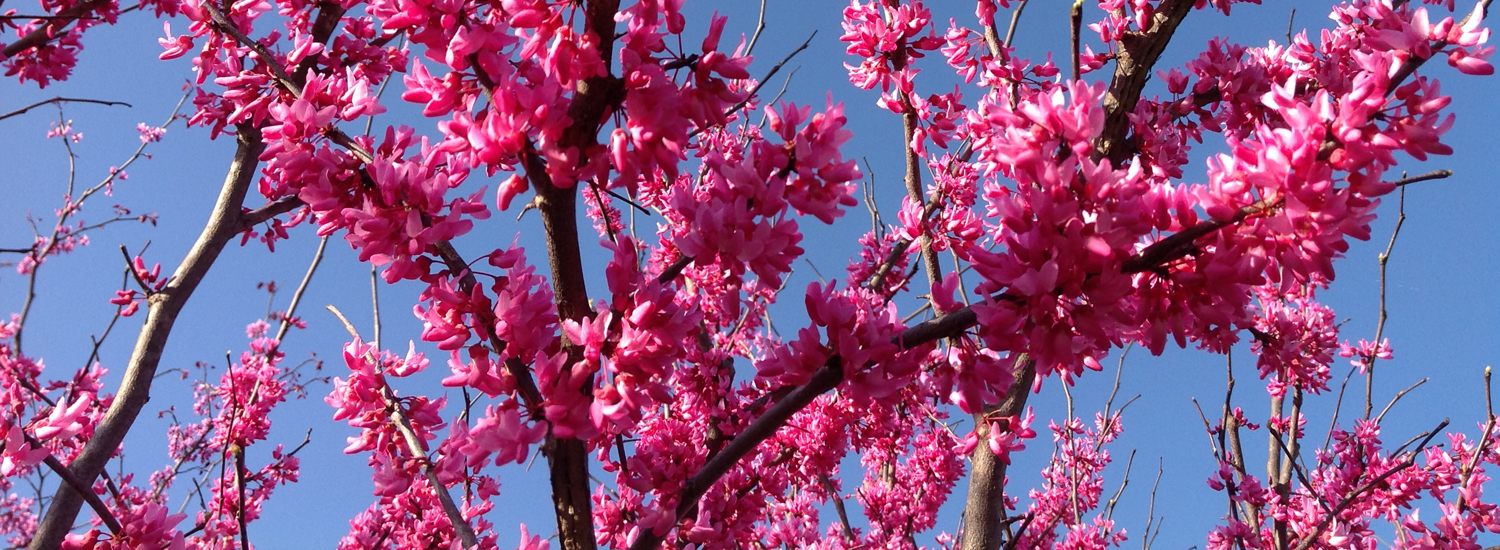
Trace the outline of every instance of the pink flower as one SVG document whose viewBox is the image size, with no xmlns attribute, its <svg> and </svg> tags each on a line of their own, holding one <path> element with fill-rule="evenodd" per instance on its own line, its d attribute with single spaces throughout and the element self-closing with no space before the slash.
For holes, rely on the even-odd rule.
<svg viewBox="0 0 1500 550">
<path fill-rule="evenodd" d="M 529 189 L 528 180 L 519 174 L 512 173 L 497 189 L 497 204 L 500 210 L 504 211 L 509 209 L 510 204 L 515 197 Z"/>
<path fill-rule="evenodd" d="M 515 401 L 507 401 L 499 407 L 491 406 L 486 408 L 484 415 L 468 433 L 468 437 L 462 447 L 462 451 L 471 467 L 480 467 L 494 453 L 494 465 L 525 462 L 531 446 L 541 441 L 547 430 L 546 425 L 522 420 Z"/>
<path fill-rule="evenodd" d="M 26 439 L 20 427 L 13 425 L 8 428 L 4 441 L 5 447 L 0 453 L 0 477 L 9 477 L 15 475 L 40 463 L 50 454 L 45 448 L 33 447 Z"/>
<path fill-rule="evenodd" d="M 546 539 L 540 536 L 530 535 L 525 524 L 521 524 L 520 529 L 520 544 L 516 550 L 550 550 L 550 542 Z"/>
<path fill-rule="evenodd" d="M 143 143 L 158 142 L 166 132 L 166 129 L 162 127 L 149 126 L 144 123 L 137 124 L 137 131 L 141 134 L 140 138 Z"/>
<path fill-rule="evenodd" d="M 87 410 L 95 405 L 94 395 L 85 392 L 78 395 L 73 402 L 65 407 L 61 406 L 54 406 L 48 416 L 33 427 L 36 438 L 42 441 L 71 438 L 84 430 L 85 425 L 91 421 L 86 415 Z"/>
</svg>

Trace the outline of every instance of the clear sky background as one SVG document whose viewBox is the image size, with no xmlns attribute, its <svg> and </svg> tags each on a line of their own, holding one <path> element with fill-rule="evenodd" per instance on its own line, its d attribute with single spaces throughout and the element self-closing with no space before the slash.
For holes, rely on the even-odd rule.
<svg viewBox="0 0 1500 550">
<path fill-rule="evenodd" d="M 1406 220 L 1389 267 L 1387 332 L 1397 358 L 1378 365 L 1376 408 L 1422 377 L 1432 379 L 1397 405 L 1385 422 L 1385 441 L 1395 445 L 1451 416 L 1453 429 L 1476 435 L 1484 415 L 1482 371 L 1499 353 L 1497 321 L 1500 233 L 1493 218 L 1500 199 L 1495 183 L 1496 127 L 1500 125 L 1496 78 L 1461 76 L 1439 60 L 1425 66 L 1421 74 L 1441 77 L 1459 120 L 1445 139 L 1457 152 L 1422 163 L 1406 159 L 1391 177 L 1448 168 L 1455 177 L 1411 186 L 1406 197 Z M 67 377 L 89 357 L 89 335 L 101 333 L 115 307 L 106 302 L 120 286 L 120 243 L 137 252 L 150 241 L 146 258 L 171 272 L 200 231 L 234 149 L 232 139 L 207 140 L 207 131 L 176 125 L 107 197 L 93 198 L 82 219 L 104 219 L 112 203 L 161 215 L 158 226 L 117 225 L 92 236 L 93 245 L 45 263 L 27 333 L 26 353 L 46 361 L 49 378 Z M 1224 357 L 1171 349 L 1159 358 L 1139 349 L 1126 358 L 1119 401 L 1142 395 L 1126 412 L 1124 437 L 1110 447 L 1116 459 L 1106 494 L 1123 478 L 1125 459 L 1135 450 L 1135 466 L 1114 517 L 1138 546 L 1157 465 L 1163 470 L 1154 508 L 1166 521 L 1157 549 L 1198 547 L 1225 510 L 1224 497 L 1203 483 L 1215 469 L 1207 437 L 1190 398 L 1196 397 L 1212 415 L 1223 399 Z M 117 26 L 91 29 L 75 76 L 42 90 L 10 80 L 0 81 L 0 113 L 57 95 L 129 102 L 133 108 L 72 104 L 64 108 L 85 139 L 75 145 L 79 186 L 92 185 L 138 145 L 136 123 L 160 124 L 191 77 L 189 60 L 157 61 L 162 23 L 142 13 L 130 13 Z M 847 157 L 868 159 L 881 211 L 892 221 L 902 196 L 900 118 L 875 106 L 876 95 L 848 85 L 839 22 L 843 3 L 831 1 L 771 1 L 751 74 L 760 76 L 816 30 L 810 47 L 786 65 L 796 69 L 783 99 L 820 107 L 829 93 L 845 104 L 855 139 L 843 148 Z M 332 411 L 321 400 L 328 386 L 314 385 L 309 399 L 287 403 L 276 412 L 272 441 L 295 447 L 312 428 L 299 483 L 279 489 L 250 533 L 259 548 L 331 548 L 347 531 L 347 521 L 373 501 L 365 456 L 340 454 L 352 429 L 330 421 Z M 274 309 L 283 309 L 318 244 L 311 227 L 303 226 L 272 255 L 260 244 L 227 248 L 180 318 L 160 369 L 190 369 L 198 360 L 222 366 L 226 350 L 236 356 L 247 347 L 243 326 L 266 313 L 267 296 L 255 283 L 274 280 L 282 287 Z M 0 248 L 24 247 L 30 242 L 29 212 L 50 228 L 66 182 L 67 158 L 60 142 L 43 138 L 58 112 L 49 107 L 0 122 Z M 370 271 L 341 240 L 334 239 L 299 311 L 310 327 L 292 334 L 284 347 L 289 364 L 315 354 L 326 361 L 322 375 L 344 375 L 339 349 L 349 338 L 323 306 L 336 304 L 370 337 Z M 1268 0 L 1263 6 L 1239 5 L 1230 19 L 1209 11 L 1190 15 L 1157 68 L 1180 66 L 1216 35 L 1251 46 L 1285 40 L 1288 17 L 1296 6 L 1295 29 L 1327 26 L 1323 3 Z M 1394 222 L 1395 195 L 1381 209 L 1371 242 L 1356 242 L 1323 300 L 1338 312 L 1345 340 L 1373 337 L 1378 308 L 1377 255 L 1384 250 Z M 502 492 L 491 518 L 504 545 L 514 544 L 520 521 L 537 533 L 553 532 L 544 465 L 501 469 Z M 153 413 L 173 407 L 189 418 L 190 383 L 168 374 L 157 381 L 151 402 L 126 443 L 123 469 L 145 475 L 166 465 L 164 422 Z M 804 218 L 806 255 L 824 276 L 840 278 L 870 220 L 858 206 L 833 228 Z M 1067 43 L 1066 2 L 1032 2 L 1018 30 L 1016 55 L 1041 60 L 1052 50 L 1061 63 Z M 500 213 L 455 244 L 470 257 L 518 237 L 537 266 L 546 265 L 538 216 L 531 212 L 517 223 L 513 212 Z M 1011 470 L 1011 493 L 1035 486 L 1050 446 L 1045 419 L 1064 416 L 1064 397 L 1055 378 L 1032 401 L 1040 434 Z M 420 286 L 380 284 L 385 348 L 403 350 L 421 328 L 410 312 Z M 691 52 L 715 9 L 731 16 L 725 42 L 754 31 L 757 5 L 747 2 L 697 2 L 687 6 Z M 1237 401 L 1253 419 L 1263 420 L 1267 399 L 1253 372 L 1253 357 L 1244 346 L 1236 350 Z M 123 320 L 103 347 L 102 362 L 117 383 L 143 315 Z M 1107 398 L 1113 372 L 1086 375 L 1074 392 L 1079 414 L 1091 416 Z M 958 82 L 939 55 L 922 60 L 918 94 L 942 93 Z M 375 128 L 397 123 L 432 130 L 416 108 L 400 101 L 396 86 L 383 100 L 392 112 L 377 119 Z M 400 393 L 442 395 L 443 354 L 435 354 L 429 374 L 397 382 Z M 0 314 L 20 311 L 26 280 L 9 267 L 0 272 Z M 1333 394 L 1308 398 L 1309 439 L 1322 440 L 1333 406 Z M 798 295 L 777 308 L 775 322 L 784 330 L 807 323 Z M 936 20 L 973 20 L 970 2 L 933 2 Z M 1202 157 L 1223 150 L 1216 135 L 1208 135 L 1184 181 L 1202 182 Z M 952 532 L 959 521 L 964 484 L 959 485 L 939 528 Z M 1359 414 L 1361 381 L 1355 379 L 1343 404 L 1343 423 Z M 818 275 L 800 261 L 787 289 L 801 289 Z M 1257 463 L 1265 443 L 1259 431 L 1245 446 Z M 601 273 L 606 255 L 585 257 L 590 275 Z M 264 463 L 271 444 L 252 451 L 251 464 Z M 765 86 L 767 100 L 781 85 L 786 69 Z M 467 185 L 497 185 L 501 179 L 476 176 Z M 591 297 L 603 297 L 603 280 L 590 280 Z M 1336 382 L 1348 371 L 1347 362 L 1335 362 Z M 857 486 L 857 472 L 847 471 L 845 489 Z M 964 86 L 967 105 L 982 91 Z M 1097 7 L 1089 3 L 1084 20 L 1097 19 Z M 850 498 L 851 516 L 863 518 L 857 502 Z M 1153 81 L 1146 93 L 1166 93 Z M 742 360 L 739 377 L 752 375 Z"/>
</svg>

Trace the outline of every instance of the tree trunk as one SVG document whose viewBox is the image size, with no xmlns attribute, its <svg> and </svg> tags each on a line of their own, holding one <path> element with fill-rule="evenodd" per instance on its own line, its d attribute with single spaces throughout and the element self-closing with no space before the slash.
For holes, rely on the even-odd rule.
<svg viewBox="0 0 1500 550">
<path fill-rule="evenodd" d="M 971 454 L 971 468 L 960 549 L 965 550 L 998 550 L 1006 540 L 1002 523 L 1006 517 L 1004 501 L 1006 466 L 986 443 L 990 431 L 984 418 L 1018 415 L 1025 408 L 1035 374 L 1034 361 L 1024 356 L 1017 364 L 1018 370 L 1015 381 L 1000 404 L 988 407 L 974 416 L 980 441 Z"/>
</svg>

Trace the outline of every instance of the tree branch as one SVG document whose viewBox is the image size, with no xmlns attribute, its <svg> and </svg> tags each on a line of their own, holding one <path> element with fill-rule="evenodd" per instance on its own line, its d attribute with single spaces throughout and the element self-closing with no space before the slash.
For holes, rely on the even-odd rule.
<svg viewBox="0 0 1500 550">
<path fill-rule="evenodd" d="M 552 181 L 541 158 L 529 148 L 523 154 L 527 174 L 534 186 L 546 236 L 558 319 L 582 322 L 595 315 L 589 304 L 582 267 L 578 228 L 577 201 L 578 185 L 558 186 Z M 572 124 L 565 130 L 558 146 L 577 151 L 580 162 L 596 147 L 601 123 L 625 98 L 623 81 L 613 75 L 610 67 L 615 39 L 615 19 L 620 0 L 591 0 L 585 6 L 586 32 L 596 35 L 598 51 L 605 64 L 603 74 L 579 82 L 568 109 Z M 592 502 L 588 470 L 589 456 L 586 442 L 576 438 L 558 438 L 549 430 L 546 443 L 559 543 L 563 550 L 593 550 L 596 546 L 591 512 Z M 564 349 L 570 362 L 582 361 L 582 347 L 564 338 Z"/>
<path fill-rule="evenodd" d="M 922 162 L 913 145 L 919 125 L 918 116 L 908 93 L 897 90 L 898 102 L 902 105 L 903 152 L 905 163 L 903 179 L 909 198 L 916 203 L 923 205 L 924 212 L 930 212 L 936 209 L 940 201 L 939 193 L 936 189 L 930 199 L 924 195 L 921 171 Z M 936 250 L 934 250 L 932 236 L 928 233 L 924 223 L 918 238 L 918 243 L 921 247 L 923 263 L 930 285 L 935 286 L 941 282 L 942 273 Z M 907 40 L 903 38 L 899 40 L 891 57 L 892 66 L 897 70 L 903 70 L 910 61 L 907 54 Z M 886 0 L 887 9 L 893 11 L 899 8 L 900 0 Z M 925 214 L 922 219 L 926 222 Z"/>
<path fill-rule="evenodd" d="M 276 216 L 292 211 L 305 205 L 302 200 L 294 196 L 288 196 L 267 204 L 257 209 L 244 211 L 240 217 L 237 233 L 251 229 L 256 225 L 268 221 Z"/>
<path fill-rule="evenodd" d="M 133 107 L 131 104 L 125 102 L 77 98 L 55 97 L 47 100 L 40 101 L 4 114 L 0 114 L 0 120 L 3 120 L 24 114 L 35 108 L 50 104 L 67 102 L 78 103 L 89 103 L 110 106 L 122 105 L 128 108 Z"/>
<path fill-rule="evenodd" d="M 419 467 L 455 531 L 465 550 L 478 548 L 478 540 L 472 528 L 466 521 L 446 487 L 439 478 L 433 463 L 428 456 L 423 439 L 415 430 L 410 420 L 401 407 L 400 401 L 388 384 L 382 384 L 379 391 L 392 423 L 399 433 L 408 451 Z M 342 313 L 333 304 L 325 307 L 337 317 L 353 338 L 361 339 L 358 332 Z M 373 362 L 378 358 L 370 357 Z"/>
<path fill-rule="evenodd" d="M 5 60 L 32 48 L 43 46 L 47 43 L 65 34 L 62 30 L 76 20 L 84 17 L 84 15 L 107 3 L 110 0 L 86 0 L 49 18 L 47 23 L 37 28 L 19 40 L 6 45 L 0 52 L 0 60 Z"/>
<path fill-rule="evenodd" d="M 817 371 L 807 385 L 799 387 L 775 404 L 726 445 L 721 451 L 686 482 L 678 499 L 674 524 L 682 519 L 716 481 L 762 442 L 770 437 L 794 415 L 808 405 L 821 394 L 832 389 L 844 380 L 844 370 L 841 357 L 835 355 Z M 636 542 L 630 546 L 630 550 L 655 550 L 661 543 L 665 533 L 659 534 L 645 527 Z"/>
<path fill-rule="evenodd" d="M 1035 364 L 1028 356 L 1017 360 L 1018 372 L 1003 401 L 998 405 L 986 407 L 975 416 L 975 429 L 980 441 L 970 455 L 972 465 L 963 520 L 965 527 L 959 542 L 961 550 L 998 550 L 1003 542 L 1001 527 L 1005 517 L 1004 489 L 1007 465 L 997 457 L 984 440 L 988 437 L 991 429 L 985 419 L 992 416 L 1017 416 L 1025 407 L 1035 375 Z"/>
<path fill-rule="evenodd" d="M 149 298 L 149 310 L 115 399 L 92 437 L 71 464 L 70 469 L 78 479 L 90 482 L 99 475 L 124 438 L 141 410 L 150 398 L 151 384 L 177 317 L 224 247 L 238 232 L 242 205 L 251 180 L 257 171 L 258 157 L 265 147 L 258 129 L 242 124 L 237 131 L 238 147 L 217 201 L 201 234 L 164 289 Z M 68 484 L 61 484 L 29 547 L 33 550 L 57 548 L 70 530 L 82 504 L 82 496 Z"/>
<path fill-rule="evenodd" d="M 1171 39 L 1177 27 L 1193 7 L 1194 2 L 1190 0 L 1166 0 L 1158 7 L 1149 30 L 1129 32 L 1121 39 L 1116 56 L 1115 73 L 1105 99 L 1106 119 L 1103 131 L 1097 141 L 1093 157 L 1095 161 L 1108 158 L 1116 168 L 1133 154 L 1133 148 L 1127 145 L 1129 116 L 1134 110 L 1153 67 Z"/>
<path fill-rule="evenodd" d="M 49 454 L 44 460 L 45 464 L 53 471 L 59 475 L 66 485 L 72 487 L 87 502 L 111 533 L 118 535 L 122 532 L 122 527 L 104 503 L 87 483 L 74 476 L 67 466 L 62 464 L 55 456 Z M 33 440 L 33 444 L 40 446 L 40 443 Z"/>
</svg>

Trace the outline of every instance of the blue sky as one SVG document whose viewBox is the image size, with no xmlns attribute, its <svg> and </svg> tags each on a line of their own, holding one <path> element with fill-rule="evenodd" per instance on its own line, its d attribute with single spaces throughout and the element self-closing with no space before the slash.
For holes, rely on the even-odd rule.
<svg viewBox="0 0 1500 550">
<path fill-rule="evenodd" d="M 1434 61 L 1422 73 L 1442 77 L 1459 119 L 1446 139 L 1456 154 L 1419 163 L 1405 158 L 1400 168 L 1414 174 L 1444 167 L 1456 173 L 1446 180 L 1413 185 L 1406 194 L 1406 221 L 1389 267 L 1387 332 L 1397 359 L 1382 364 L 1376 380 L 1377 409 L 1398 391 L 1427 376 L 1432 380 L 1405 398 L 1386 419 L 1386 441 L 1395 445 L 1451 416 L 1452 429 L 1475 434 L 1483 417 L 1482 371 L 1500 351 L 1496 205 L 1500 205 L 1492 164 L 1500 143 L 1492 129 L 1500 125 L 1494 77 L 1465 77 Z M 28 333 L 26 353 L 44 359 L 54 377 L 67 376 L 88 357 L 89 339 L 107 324 L 121 266 L 118 243 L 137 251 L 150 241 L 147 259 L 171 271 L 201 229 L 234 147 L 231 139 L 208 140 L 204 129 L 184 129 L 179 123 L 116 186 L 115 196 L 95 198 L 84 219 L 102 219 L 111 203 L 160 214 L 159 226 L 118 225 L 92 236 L 93 245 L 45 264 Z M 1223 398 L 1224 357 L 1172 349 L 1159 358 L 1137 349 L 1125 362 L 1120 399 L 1141 395 L 1124 416 L 1125 436 L 1111 447 L 1116 459 L 1107 494 L 1122 476 L 1125 458 L 1136 449 L 1135 469 L 1115 515 L 1137 546 L 1158 461 L 1164 470 L 1155 510 L 1167 520 L 1156 548 L 1199 547 L 1226 505 L 1203 481 L 1215 470 L 1207 438 L 1190 399 L 1195 396 L 1212 415 Z M 10 81 L 0 83 L 0 112 L 58 95 L 130 102 L 133 108 L 71 104 L 65 112 L 85 138 L 77 145 L 79 184 L 92 185 L 135 150 L 137 122 L 158 123 L 166 117 L 191 75 L 187 60 L 157 61 L 161 23 L 142 13 L 130 13 L 118 25 L 90 30 L 77 74 L 44 90 Z M 847 157 L 868 159 L 874 169 L 875 193 L 889 221 L 901 200 L 900 119 L 875 106 L 876 95 L 847 85 L 837 1 L 773 2 L 750 72 L 760 76 L 817 29 L 810 47 L 787 65 L 797 70 L 783 99 L 821 107 L 828 93 L 845 104 L 855 138 L 844 149 Z M 302 482 L 279 490 L 250 534 L 261 548 L 330 547 L 347 531 L 347 521 L 372 501 L 365 457 L 340 454 L 351 428 L 333 422 L 317 386 L 309 399 L 284 405 L 277 413 L 272 440 L 295 446 L 312 427 L 312 442 L 302 454 Z M 274 280 L 283 288 L 275 308 L 283 308 L 318 242 L 309 227 L 302 227 L 272 255 L 256 244 L 228 248 L 186 309 L 167 348 L 161 369 L 190 368 L 198 360 L 218 364 L 245 348 L 244 325 L 265 314 L 266 296 L 255 283 Z M 23 247 L 29 240 L 28 211 L 49 225 L 64 188 L 67 160 L 59 142 L 42 138 L 58 112 L 49 107 L 0 122 L 0 247 Z M 342 241 L 334 240 L 300 311 L 310 329 L 293 333 L 285 348 L 290 362 L 316 353 L 326 360 L 324 375 L 342 375 L 339 350 L 348 337 L 322 305 L 335 304 L 370 336 L 369 271 Z M 1232 19 L 1210 11 L 1192 14 L 1157 67 L 1180 65 L 1215 35 L 1252 46 L 1284 38 L 1292 6 L 1299 6 L 1294 26 L 1322 28 L 1326 6 L 1269 0 L 1263 6 L 1237 5 Z M 1324 299 L 1345 322 L 1342 337 L 1355 341 L 1374 335 L 1378 294 L 1376 257 L 1385 247 L 1394 220 L 1395 196 L 1383 207 L 1371 242 L 1355 242 Z M 519 521 L 544 534 L 553 530 L 543 464 L 501 470 L 502 494 L 491 517 L 503 542 L 514 542 Z M 166 375 L 126 445 L 124 470 L 145 473 L 165 465 L 163 421 L 151 413 L 175 406 L 186 416 L 190 383 Z M 855 208 L 833 228 L 803 219 L 809 258 L 823 275 L 838 277 L 869 222 L 863 208 Z M 1066 5 L 1062 2 L 1032 2 L 1017 33 L 1018 55 L 1039 59 L 1067 47 Z M 461 252 L 521 241 L 544 266 L 538 216 L 501 213 L 456 243 Z M 1056 380 L 1034 397 L 1041 435 L 1011 470 L 1013 492 L 1032 486 L 1049 449 L 1044 419 L 1063 416 L 1063 397 Z M 380 285 L 385 347 L 400 350 L 421 331 L 409 309 L 420 287 Z M 753 2 L 705 2 L 688 5 L 689 28 L 703 30 L 713 9 L 731 16 L 725 39 L 754 31 L 756 7 Z M 1247 349 L 1237 349 L 1238 404 L 1261 418 L 1267 402 Z M 103 364 L 117 381 L 139 325 L 140 316 L 123 321 L 103 348 Z M 1101 407 L 1114 378 L 1107 372 L 1084 377 L 1072 393 L 1083 416 Z M 956 81 L 936 55 L 923 61 L 919 93 L 948 92 Z M 0 313 L 19 311 L 26 280 L 8 269 L 0 272 Z M 375 123 L 433 127 L 393 92 L 384 101 L 392 110 Z M 1331 395 L 1309 398 L 1309 432 L 1322 439 L 1335 398 Z M 440 394 L 441 360 L 427 377 L 400 381 L 400 392 Z M 784 329 L 807 322 L 799 299 L 777 309 L 776 324 Z M 936 2 L 936 20 L 973 18 L 970 6 Z M 944 531 L 957 526 L 963 486 L 945 511 Z M 801 261 L 787 288 L 800 289 L 816 275 Z M 1357 380 L 1344 401 L 1343 419 L 1357 416 Z M 1200 159 L 1184 180 L 1202 181 Z M 603 281 L 591 280 L 592 297 L 602 296 Z M 505 175 L 470 182 L 494 187 Z M 600 268 L 607 256 L 594 255 L 585 261 Z M 1348 369 L 1342 360 L 1333 366 L 1339 380 Z M 765 87 L 779 89 L 786 69 Z M 1199 153 L 1216 152 L 1212 139 Z"/>
</svg>

